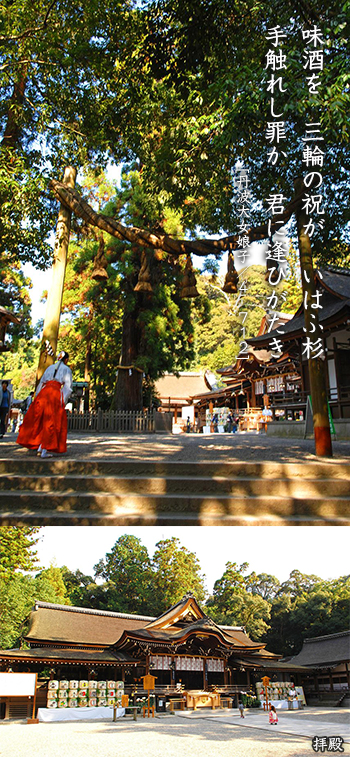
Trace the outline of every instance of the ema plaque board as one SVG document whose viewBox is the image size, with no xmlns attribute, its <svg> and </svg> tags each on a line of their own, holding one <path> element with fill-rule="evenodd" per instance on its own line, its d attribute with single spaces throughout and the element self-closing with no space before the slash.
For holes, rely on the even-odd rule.
<svg viewBox="0 0 350 757">
<path fill-rule="evenodd" d="M 35 695 L 36 685 L 36 673 L 0 673 L 0 696 L 6 697 L 13 696 L 25 697 L 26 696 L 30 697 Z"/>
</svg>

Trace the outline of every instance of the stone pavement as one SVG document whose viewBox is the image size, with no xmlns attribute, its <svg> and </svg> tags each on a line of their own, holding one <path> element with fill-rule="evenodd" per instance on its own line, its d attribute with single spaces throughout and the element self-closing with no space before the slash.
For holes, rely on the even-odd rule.
<svg viewBox="0 0 350 757">
<path fill-rule="evenodd" d="M 314 441 L 310 439 L 306 440 L 270 437 L 263 434 L 248 433 L 203 435 L 199 434 L 166 435 L 160 434 L 102 434 L 69 432 L 68 437 L 68 447 L 65 458 L 72 459 L 108 459 L 192 461 L 266 461 L 290 462 L 319 460 L 314 454 Z M 16 458 L 31 454 L 16 444 L 17 434 L 8 433 L 0 442 L 0 457 Z M 333 442 L 333 462 L 350 460 L 350 441 Z"/>
<path fill-rule="evenodd" d="M 283 728 L 266 725 L 266 713 L 250 713 L 242 722 L 236 710 L 219 713 L 196 712 L 185 717 L 179 713 L 174 716 L 161 714 L 154 719 L 138 718 L 136 722 L 123 717 L 115 723 L 70 722 L 66 723 L 43 723 L 36 725 L 28 725 L 23 722 L 2 721 L 0 728 L 0 757 L 62 757 L 66 755 L 77 757 L 141 757 L 149 756 L 154 757 L 314 757 L 310 733 L 298 733 L 305 730 L 303 724 L 310 719 L 313 726 L 312 736 L 318 735 L 321 720 L 329 736 L 342 735 L 345 725 L 333 719 L 340 714 L 330 709 L 319 711 L 309 707 L 306 713 L 282 713 Z M 348 718 L 349 712 L 341 709 L 340 718 Z M 344 754 L 350 754 L 350 744 L 344 744 Z M 328 756 L 330 752 L 325 751 L 321 754 Z M 292 721 L 296 721 L 294 732 Z M 285 730 L 288 724 L 289 732 Z"/>
<path fill-rule="evenodd" d="M 310 739 L 314 736 L 340 736 L 350 745 L 350 708 L 337 709 L 331 708 L 309 707 L 301 711 L 277 710 L 278 720 L 277 725 L 270 725 L 267 713 L 259 710 L 246 710 L 244 719 L 240 718 L 236 710 L 229 711 L 213 711 L 179 712 L 175 713 L 179 716 L 193 719 L 203 717 L 216 719 L 220 717 L 220 722 L 238 725 L 244 728 L 251 728 L 268 731 L 273 730 L 277 732 L 305 737 Z"/>
</svg>

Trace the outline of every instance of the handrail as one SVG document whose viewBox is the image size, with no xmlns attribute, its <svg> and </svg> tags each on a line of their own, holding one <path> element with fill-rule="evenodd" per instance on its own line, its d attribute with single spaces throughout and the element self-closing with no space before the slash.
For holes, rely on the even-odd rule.
<svg viewBox="0 0 350 757">
<path fill-rule="evenodd" d="M 350 690 L 349 688 L 345 690 L 340 698 L 336 703 L 335 705 L 336 707 L 340 707 L 344 699 L 348 696 L 349 696 Z"/>
</svg>

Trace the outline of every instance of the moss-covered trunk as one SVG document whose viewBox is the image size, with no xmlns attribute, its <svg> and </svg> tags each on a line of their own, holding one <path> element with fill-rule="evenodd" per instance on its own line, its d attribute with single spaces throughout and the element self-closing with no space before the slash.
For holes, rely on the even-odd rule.
<svg viewBox="0 0 350 757">
<path fill-rule="evenodd" d="M 71 211 L 61 204 L 59 211 L 58 218 L 52 268 L 52 278 L 47 301 L 42 340 L 42 346 L 37 373 L 37 382 L 39 381 L 46 368 L 55 361 L 57 345 L 66 267 L 71 224 Z M 76 176 L 76 169 L 71 167 L 66 167 L 63 180 L 65 185 L 74 188 Z M 50 343 L 51 349 L 53 354 L 48 354 L 45 348 L 46 341 Z"/>
<path fill-rule="evenodd" d="M 115 393 L 112 406 L 116 410 L 135 411 L 143 408 L 142 397 L 143 372 L 134 366 L 139 356 L 141 339 L 141 330 L 138 324 L 138 319 L 139 311 L 137 306 L 129 313 L 125 313 L 123 318 L 122 341 L 122 348 L 120 362 L 118 369 Z"/>
</svg>

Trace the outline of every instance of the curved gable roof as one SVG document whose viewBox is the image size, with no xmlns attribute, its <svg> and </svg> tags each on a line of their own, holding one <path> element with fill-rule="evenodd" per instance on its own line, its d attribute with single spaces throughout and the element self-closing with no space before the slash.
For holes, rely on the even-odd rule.
<svg viewBox="0 0 350 757">
<path fill-rule="evenodd" d="M 76 646 L 90 645 L 102 647 L 114 644 L 120 637 L 125 629 L 143 628 L 152 618 L 148 616 L 141 616 L 101 611 L 79 607 L 37 602 L 30 616 L 30 627 L 26 639 L 32 644 L 48 644 L 59 643 Z"/>
</svg>

